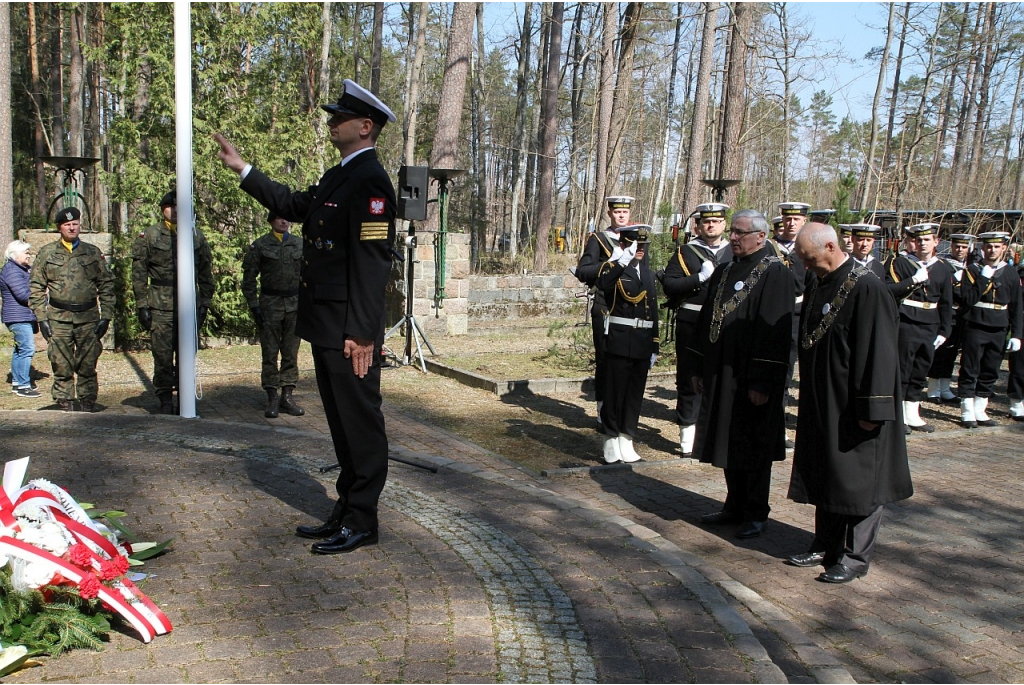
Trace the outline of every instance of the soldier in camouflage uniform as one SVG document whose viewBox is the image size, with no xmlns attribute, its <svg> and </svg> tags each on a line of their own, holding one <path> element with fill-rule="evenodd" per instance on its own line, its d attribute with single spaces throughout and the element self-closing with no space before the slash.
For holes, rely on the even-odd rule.
<svg viewBox="0 0 1024 685">
<path fill-rule="evenodd" d="M 298 377 L 297 360 L 300 339 L 295 333 L 302 252 L 302 240 L 290 235 L 288 221 L 271 212 L 267 216 L 273 230 L 252 243 L 243 260 L 242 292 L 259 329 L 262 354 L 261 383 L 269 398 L 264 417 L 277 418 L 280 409 L 291 416 L 302 416 L 305 412 L 291 398 Z M 257 276 L 261 287 L 257 293 Z M 280 353 L 280 368 L 277 360 Z"/>
<path fill-rule="evenodd" d="M 95 412 L 98 389 L 96 366 L 102 350 L 101 338 L 106 332 L 116 305 L 113 276 L 100 249 L 79 239 L 80 211 L 73 207 L 59 210 L 57 218 L 61 238 L 40 248 L 32 269 L 29 304 L 38 320 L 40 330 L 48 344 L 48 354 L 53 370 L 52 396 L 64 411 L 73 411 L 77 380 L 77 397 L 84 412 Z"/>
<path fill-rule="evenodd" d="M 151 332 L 151 345 L 154 361 L 153 383 L 160 402 L 160 414 L 174 414 L 173 394 L 177 378 L 175 355 L 177 351 L 176 300 L 177 251 L 176 244 L 177 235 L 176 192 L 171 190 L 161 201 L 163 221 L 144 230 L 136 239 L 133 249 L 132 283 L 140 325 Z M 193 234 L 195 271 L 197 287 L 197 329 L 202 327 L 214 293 L 211 250 L 202 232 L 195 228 Z"/>
</svg>

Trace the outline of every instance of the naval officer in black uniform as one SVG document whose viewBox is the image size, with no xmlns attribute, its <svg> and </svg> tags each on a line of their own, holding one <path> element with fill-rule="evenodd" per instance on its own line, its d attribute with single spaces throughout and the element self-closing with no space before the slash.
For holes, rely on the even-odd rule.
<svg viewBox="0 0 1024 685">
<path fill-rule="evenodd" d="M 605 380 L 605 399 L 602 409 L 602 424 L 605 435 L 604 458 L 606 463 L 639 461 L 640 457 L 633 447 L 649 370 L 655 363 L 659 348 L 658 303 L 655 278 L 644 258 L 649 242 L 650 226 L 632 225 L 620 228 L 619 240 L 610 258 L 601 265 L 596 285 L 607 303 L 607 314 L 604 321 L 606 375 Z"/>
<path fill-rule="evenodd" d="M 630 224 L 631 208 L 635 198 L 628 196 L 610 196 L 605 199 L 610 223 L 606 230 L 593 232 L 586 242 L 575 272 L 577 279 L 591 288 L 595 288 L 599 271 L 604 263 L 610 258 L 618 244 L 620 228 Z M 598 424 L 602 423 L 602 409 L 605 399 L 605 380 L 606 380 L 604 319 L 607 314 L 607 304 L 601 289 L 595 289 L 591 314 L 592 334 L 594 347 L 595 361 L 594 383 L 597 408 Z"/>
<path fill-rule="evenodd" d="M 884 280 L 884 265 L 872 254 L 877 237 L 881 231 L 881 227 L 873 224 L 840 224 L 840 233 L 847 232 L 850 238 L 850 248 L 849 252 L 857 265 L 865 267 L 874 273 L 880 280 Z"/>
<path fill-rule="evenodd" d="M 676 418 L 680 428 L 680 446 L 683 457 L 688 457 L 692 454 L 700 408 L 701 395 L 694 391 L 691 379 L 694 374 L 687 362 L 686 348 L 693 343 L 698 318 L 708 296 L 707 282 L 718 265 L 731 261 L 733 252 L 725 236 L 727 204 L 719 203 L 706 203 L 696 207 L 695 239 L 679 247 L 664 269 L 661 281 L 665 294 L 676 311 L 676 328 L 675 343 L 677 358 L 676 384 L 677 388 Z"/>
<path fill-rule="evenodd" d="M 994 426 L 998 423 L 987 415 L 987 405 L 993 393 L 1005 350 L 1014 353 L 1021 351 L 1022 319 L 1022 305 L 1020 280 L 1016 270 L 1004 261 L 1010 236 L 1007 232 L 987 232 L 979 235 L 979 241 L 982 245 L 983 259 L 982 263 L 969 265 L 964 271 L 961 290 L 961 301 L 963 309 L 963 346 L 958 382 L 958 393 L 961 400 L 961 419 L 963 427 Z"/>
<path fill-rule="evenodd" d="M 221 147 L 218 157 L 242 177 L 241 187 L 272 212 L 292 222 L 302 222 L 303 252 L 296 333 L 311 343 L 318 386 L 341 470 L 337 482 L 338 500 L 325 524 L 301 526 L 296 530 L 298 536 L 324 540 L 312 545 L 311 552 L 323 554 L 344 553 L 378 541 L 377 503 L 387 477 L 388 444 L 381 407 L 379 351 L 383 343 L 386 285 L 391 267 L 390 247 L 395 239 L 396 198 L 393 185 L 377 157 L 375 143 L 384 125 L 397 119 L 390 109 L 373 94 L 346 78 L 339 102 L 321 107 L 332 115 L 327 123 L 331 141 L 343 159 L 327 171 L 317 185 L 296 193 L 246 163 L 222 135 L 215 136 Z"/>
</svg>

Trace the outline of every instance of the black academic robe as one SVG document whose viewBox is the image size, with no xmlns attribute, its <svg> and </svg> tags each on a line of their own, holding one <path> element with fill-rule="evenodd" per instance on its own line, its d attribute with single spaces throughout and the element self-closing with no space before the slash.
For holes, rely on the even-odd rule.
<svg viewBox="0 0 1024 685">
<path fill-rule="evenodd" d="M 686 353 L 695 374 L 703 378 L 703 393 L 694 450 L 700 461 L 731 469 L 761 469 L 767 463 L 785 459 L 784 392 L 788 371 L 794 301 L 794 281 L 792 273 L 776 255 L 772 246 L 765 246 L 716 270 L 707 284 L 709 296 L 698 321 L 697 332 Z M 742 288 L 747 294 L 734 308 L 729 305 L 739 293 L 735 286 L 755 277 L 755 272 L 760 274 L 751 286 Z M 756 406 L 747 398 L 750 390 L 766 393 L 769 398 L 767 404 Z"/>
<path fill-rule="evenodd" d="M 795 454 L 788 498 L 800 502 L 813 504 L 830 513 L 865 516 L 881 505 L 910 497 L 913 492 L 907 457 L 900 392 L 899 361 L 894 353 L 897 342 L 898 320 L 895 303 L 884 284 L 875 275 L 860 267 L 859 277 L 850 287 L 848 280 L 855 266 L 855 260 L 849 259 L 836 270 L 822 278 L 806 293 L 802 317 L 800 355 L 801 376 Z M 860 420 L 881 424 L 871 431 L 865 431 L 858 425 Z M 827 328 L 818 327 L 827 316 L 835 317 Z M 849 293 L 841 302 L 841 291 Z"/>
</svg>

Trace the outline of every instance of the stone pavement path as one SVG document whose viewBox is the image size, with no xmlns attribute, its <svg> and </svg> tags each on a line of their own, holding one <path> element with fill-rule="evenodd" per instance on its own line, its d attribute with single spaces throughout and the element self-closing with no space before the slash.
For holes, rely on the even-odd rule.
<svg viewBox="0 0 1024 685">
<path fill-rule="evenodd" d="M 547 490 L 484 452 L 444 434 L 400 416 L 389 416 L 396 454 L 438 463 L 438 474 L 395 464 L 382 503 L 381 545 L 338 557 L 315 556 L 292 529 L 330 510 L 332 484 L 315 469 L 330 459 L 330 442 L 316 431 L 107 411 L 94 415 L 12 410 L 0 422 L 0 452 L 5 460 L 31 454 L 30 477 L 44 477 L 63 485 L 81 500 L 129 511 L 128 525 L 145 539 L 175 538 L 174 551 L 146 564 L 153 576 L 142 586 L 176 624 L 172 633 L 144 646 L 128 632 L 117 634 L 103 652 L 74 652 L 12 677 L 11 682 L 764 682 L 787 681 L 738 612 L 681 550 L 632 522 Z M 462 453 L 501 467 L 484 469 Z"/>
</svg>

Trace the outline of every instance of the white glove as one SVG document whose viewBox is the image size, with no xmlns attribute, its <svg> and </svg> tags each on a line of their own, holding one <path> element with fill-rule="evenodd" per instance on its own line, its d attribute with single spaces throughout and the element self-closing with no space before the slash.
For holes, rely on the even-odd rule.
<svg viewBox="0 0 1024 685">
<path fill-rule="evenodd" d="M 1012 353 L 1020 352 L 1021 348 L 1021 339 L 1017 338 L 1012 338 L 1007 342 L 1006 350 Z"/>
<path fill-rule="evenodd" d="M 957 282 L 959 283 L 962 279 L 963 273 L 963 269 L 960 269 L 954 273 L 954 277 Z"/>
<path fill-rule="evenodd" d="M 617 260 L 618 264 L 624 267 L 630 265 L 629 264 L 635 257 L 637 250 L 638 243 L 634 241 L 626 248 L 622 252 L 622 253 Z"/>
<path fill-rule="evenodd" d="M 991 266 L 986 265 L 981 268 L 981 274 L 984 278 L 989 279 L 994 275 L 995 271 Z"/>
<path fill-rule="evenodd" d="M 928 281 L 929 277 L 927 268 L 922 266 L 915 273 L 912 278 L 912 283 L 919 284 Z"/>
<path fill-rule="evenodd" d="M 652 353 L 651 356 L 650 364 L 650 368 L 653 369 L 657 361 L 658 357 L 657 353 Z M 1019 346 L 1019 340 L 1018 342 L 1018 348 Z"/>
<path fill-rule="evenodd" d="M 706 282 L 711 276 L 715 269 L 715 265 L 712 261 L 708 260 L 703 262 L 698 276 L 699 282 L 702 283 Z"/>
<path fill-rule="evenodd" d="M 945 342 L 947 338 L 943 336 L 939 335 L 935 339 L 933 344 L 935 349 L 938 349 Z"/>
<path fill-rule="evenodd" d="M 623 254 L 623 250 L 620 246 L 616 244 L 613 249 L 612 254 L 608 262 L 617 262 Z"/>
</svg>

